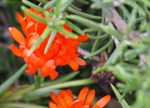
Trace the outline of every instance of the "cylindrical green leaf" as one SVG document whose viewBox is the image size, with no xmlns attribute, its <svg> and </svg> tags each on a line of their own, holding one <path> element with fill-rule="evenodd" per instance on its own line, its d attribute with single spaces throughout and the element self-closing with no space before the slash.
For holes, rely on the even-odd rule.
<svg viewBox="0 0 150 108">
<path fill-rule="evenodd" d="M 46 23 L 46 19 L 41 17 L 36 14 L 32 12 L 24 6 L 21 6 L 21 8 L 22 10 L 33 18 L 39 21 L 40 22 Z"/>
<path fill-rule="evenodd" d="M 68 31 L 63 28 L 65 27 L 59 26 L 55 26 L 58 31 L 68 37 L 77 39 L 78 38 L 77 35 L 71 32 L 68 32 Z"/>
<path fill-rule="evenodd" d="M 111 88 L 112 88 L 116 96 L 120 102 L 120 103 L 122 106 L 122 108 L 130 108 L 126 101 L 124 99 L 120 100 L 122 97 L 119 92 L 116 88 L 114 88 L 116 87 L 111 84 Z"/>
<path fill-rule="evenodd" d="M 91 55 L 84 56 L 85 59 L 90 58 L 98 54 L 102 51 L 106 49 L 113 41 L 112 38 L 108 43 L 98 50 L 90 54 Z"/>
<path fill-rule="evenodd" d="M 0 87 L 0 95 L 2 93 L 16 81 L 23 73 L 26 67 L 26 65 L 23 65 L 17 72 L 3 83 Z"/>
<path fill-rule="evenodd" d="M 54 85 L 48 86 L 41 88 L 38 89 L 34 91 L 27 93 L 24 97 L 24 99 L 29 99 L 30 98 L 34 99 L 38 98 L 42 96 L 48 96 L 50 91 L 55 89 L 59 89 L 69 87 L 82 86 L 83 85 L 94 84 L 94 81 L 88 78 L 86 79 L 78 80 L 74 81 L 70 81 L 62 83 L 58 83 Z"/>
<path fill-rule="evenodd" d="M 69 21 L 66 21 L 66 24 L 70 27 L 76 32 L 80 34 L 84 34 L 84 33 L 80 28 Z"/>
<path fill-rule="evenodd" d="M 50 26 L 47 26 L 40 37 L 34 44 L 31 48 L 30 51 L 29 56 L 38 46 L 39 45 L 46 39 L 47 36 L 48 38 L 50 31 L 51 33 L 51 29 Z"/>
<path fill-rule="evenodd" d="M 39 12 L 43 12 L 46 11 L 42 8 L 38 6 L 27 0 L 22 0 L 23 3 L 33 8 L 36 8 L 34 9 L 41 11 Z"/>
<path fill-rule="evenodd" d="M 51 7 L 55 5 L 59 0 L 52 0 L 50 1 L 44 5 L 44 9 L 50 8 Z"/>
<path fill-rule="evenodd" d="M 73 13 L 77 15 L 91 19 L 101 19 L 101 17 L 93 15 L 92 15 L 78 11 L 70 7 L 69 6 L 68 10 Z"/>
<path fill-rule="evenodd" d="M 45 55 L 48 51 L 52 43 L 54 38 L 55 38 L 57 31 L 55 30 L 53 30 L 49 38 L 48 42 L 44 51 L 44 53 Z"/>
</svg>

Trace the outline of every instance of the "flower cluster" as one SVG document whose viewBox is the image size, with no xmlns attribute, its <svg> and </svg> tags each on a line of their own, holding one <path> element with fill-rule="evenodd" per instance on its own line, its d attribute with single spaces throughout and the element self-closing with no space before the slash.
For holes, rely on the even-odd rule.
<svg viewBox="0 0 150 108">
<path fill-rule="evenodd" d="M 58 76 L 58 72 L 56 71 L 56 67 L 59 66 L 69 65 L 74 71 L 78 70 L 79 66 L 85 66 L 86 64 L 86 62 L 80 58 L 79 57 L 80 54 L 77 51 L 79 44 L 84 41 L 88 40 L 88 38 L 87 34 L 82 35 L 78 35 L 78 38 L 76 39 L 69 38 L 69 37 L 64 35 L 59 32 L 57 32 L 55 37 L 51 45 L 51 46 L 46 54 L 44 52 L 46 46 L 50 35 L 37 47 L 33 53 L 29 55 L 30 49 L 33 45 L 40 37 L 44 30 L 48 25 L 44 23 L 42 23 L 36 20 L 25 13 L 24 17 L 23 17 L 18 13 L 16 13 L 16 16 L 18 20 L 21 25 L 23 31 L 25 35 L 25 36 L 17 29 L 15 27 L 11 27 L 9 28 L 9 32 L 12 37 L 19 45 L 19 47 L 16 47 L 12 42 L 11 47 L 12 52 L 15 54 L 15 55 L 23 58 L 27 65 L 27 68 L 25 72 L 29 74 L 35 74 L 38 68 L 39 70 L 40 68 L 40 75 L 46 77 L 44 76 L 49 76 L 52 80 L 56 78 Z M 44 15 L 38 11 L 32 8 L 29 10 L 40 16 L 44 18 Z M 68 26 L 65 23 L 63 26 L 65 30 L 69 31 L 67 32 L 72 32 L 72 29 Z"/>
<path fill-rule="evenodd" d="M 95 95 L 95 90 L 90 90 L 88 93 L 88 88 L 86 87 L 84 87 L 80 92 L 76 100 L 75 98 L 74 100 L 72 92 L 70 89 L 66 90 L 63 90 L 58 93 L 58 96 L 56 96 L 52 91 L 50 94 L 51 99 L 55 102 L 49 102 L 49 108 L 91 108 L 89 107 L 94 108 L 102 108 L 109 102 L 111 98 L 110 95 L 107 95 L 102 98 L 91 107 L 91 105 Z"/>
</svg>

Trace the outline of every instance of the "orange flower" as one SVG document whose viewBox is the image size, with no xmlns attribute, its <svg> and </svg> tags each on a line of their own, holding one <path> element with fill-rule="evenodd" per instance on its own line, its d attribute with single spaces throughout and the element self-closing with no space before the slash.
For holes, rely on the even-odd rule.
<svg viewBox="0 0 150 108">
<path fill-rule="evenodd" d="M 56 96 L 52 91 L 50 94 L 51 99 L 55 102 L 49 102 L 49 108 L 90 108 L 91 105 L 95 95 L 95 90 L 90 90 L 88 93 L 88 88 L 86 87 L 84 87 L 80 92 L 77 98 L 78 99 L 74 99 L 71 90 L 67 89 L 69 90 L 63 90 L 58 93 L 58 96 Z M 109 102 L 111 98 L 110 95 L 106 95 L 97 102 L 96 101 L 96 105 L 95 103 L 91 108 L 102 108 Z"/>
<path fill-rule="evenodd" d="M 73 39 L 66 36 L 58 32 L 57 32 L 55 37 L 51 45 L 51 46 L 46 54 L 45 55 L 44 50 L 47 44 L 50 34 L 49 35 L 35 50 L 31 55 L 29 55 L 29 51 L 30 49 L 33 45 L 39 38 L 48 24 L 42 23 L 36 20 L 29 16 L 25 13 L 24 17 L 23 17 L 18 13 L 16 13 L 16 16 L 18 20 L 22 27 L 22 29 L 25 35 L 25 38 L 23 35 L 19 30 L 14 27 L 10 27 L 9 30 L 9 32 L 13 39 L 19 44 L 19 48 L 17 47 L 12 43 L 11 46 L 10 45 L 12 51 L 15 55 L 23 58 L 27 65 L 27 68 L 25 72 L 29 74 L 35 74 L 38 68 L 39 70 L 40 68 L 40 75 L 46 77 L 44 76 L 49 76 L 52 80 L 56 78 L 58 76 L 58 72 L 55 70 L 57 66 L 61 66 L 68 65 L 75 71 L 77 71 L 80 65 L 81 66 L 85 66 L 86 64 L 86 62 L 80 58 L 79 57 L 80 54 L 77 51 L 78 47 L 81 41 L 82 42 L 88 40 L 88 38 L 87 34 L 81 35 L 78 36 L 78 39 Z M 32 8 L 29 10 L 35 13 L 39 16 L 44 17 L 44 15 L 38 11 Z M 68 26 L 65 23 L 63 28 L 69 32 L 72 32 L 72 29 Z"/>
</svg>

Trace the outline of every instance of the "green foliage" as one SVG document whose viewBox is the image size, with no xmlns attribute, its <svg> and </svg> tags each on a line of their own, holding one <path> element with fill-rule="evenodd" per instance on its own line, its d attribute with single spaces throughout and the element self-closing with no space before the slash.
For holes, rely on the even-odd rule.
<svg viewBox="0 0 150 108">
<path fill-rule="evenodd" d="M 125 0 L 119 2 L 115 0 L 91 0 L 93 1 L 87 0 L 50 0 L 36 0 L 40 2 L 38 5 L 27 0 L 21 0 L 25 5 L 33 8 L 39 11 L 45 15 L 45 17 L 40 17 L 33 13 L 24 6 L 22 4 L 21 8 L 23 11 L 35 19 L 39 21 L 48 25 L 36 43 L 31 47 L 30 52 L 32 53 L 43 40 L 50 34 L 51 34 L 45 49 L 43 53 L 46 53 L 50 47 L 52 42 L 55 37 L 56 32 L 59 32 L 71 38 L 77 38 L 77 34 L 81 34 L 88 33 L 90 40 L 86 43 L 84 47 L 86 51 L 92 51 L 87 54 L 84 55 L 85 60 L 90 58 L 90 65 L 93 57 L 98 57 L 98 59 L 101 52 L 105 51 L 108 58 L 102 65 L 98 66 L 93 70 L 92 74 L 97 74 L 101 72 L 105 71 L 113 73 L 115 77 L 119 80 L 116 84 L 111 85 L 112 89 L 123 108 L 149 108 L 150 92 L 150 38 L 150 5 L 149 0 Z M 22 108 L 26 107 L 31 106 L 38 108 L 44 108 L 43 106 L 39 106 L 34 104 L 27 104 L 19 102 L 21 100 L 26 101 L 37 100 L 42 97 L 49 97 L 48 93 L 51 91 L 57 92 L 57 90 L 69 87 L 81 86 L 95 83 L 94 81 L 88 78 L 82 79 L 82 80 L 78 78 L 77 73 L 73 73 L 54 81 L 46 82 L 42 83 L 42 79 L 37 75 L 35 77 L 35 84 L 37 88 L 33 85 L 31 85 L 26 88 L 18 89 L 14 92 L 7 92 L 7 90 L 22 74 L 25 67 L 24 66 L 19 70 L 11 77 L 1 84 L 0 93 L 0 97 L 2 100 L 0 104 L 3 103 L 2 106 L 12 108 L 18 107 Z M 73 29 L 73 33 L 67 31 L 63 28 L 63 24 L 67 24 Z M 125 96 L 134 92 L 135 93 L 134 100 L 126 99 Z M 14 2 L 7 1 L 2 3 L 7 3 L 14 8 Z M 12 71 L 4 69 L 1 65 L 0 70 Z M 17 106 L 11 101 L 17 100 L 18 102 L 16 102 Z M 8 16 L 9 23 L 12 23 Z M 69 81 L 73 78 L 77 80 Z M 53 10 L 48 11 L 49 7 Z M 5 58 L 0 58 L 1 61 Z M 129 105 L 127 103 L 132 101 Z M 5 36 L 3 32 L 2 36 Z M 4 47 L 1 45 L 2 48 L 6 48 Z M 90 45 L 90 47 L 86 47 Z"/>
</svg>

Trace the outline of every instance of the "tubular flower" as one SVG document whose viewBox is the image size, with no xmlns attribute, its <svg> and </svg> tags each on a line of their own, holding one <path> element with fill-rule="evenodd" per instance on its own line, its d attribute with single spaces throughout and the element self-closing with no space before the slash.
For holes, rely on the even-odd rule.
<svg viewBox="0 0 150 108">
<path fill-rule="evenodd" d="M 35 74 L 38 68 L 39 70 L 40 68 L 40 75 L 44 77 L 49 76 L 52 80 L 56 78 L 58 76 L 58 72 L 56 71 L 56 67 L 59 66 L 69 65 L 74 71 L 77 71 L 80 65 L 81 66 L 85 66 L 86 64 L 86 62 L 80 58 L 79 57 L 80 54 L 77 51 L 79 44 L 84 41 L 88 40 L 88 38 L 87 34 L 82 35 L 78 35 L 78 37 L 77 39 L 73 39 L 66 36 L 58 32 L 57 32 L 55 37 L 52 43 L 50 48 L 49 48 L 47 53 L 45 55 L 44 51 L 48 41 L 50 34 L 48 36 L 34 51 L 32 54 L 28 54 L 30 49 L 33 45 L 40 37 L 44 30 L 48 25 L 44 23 L 42 23 L 34 19 L 25 13 L 24 17 L 23 17 L 18 13 L 16 13 L 16 16 L 18 20 L 21 25 L 23 31 L 25 35 L 25 37 L 17 28 L 13 27 L 9 27 L 9 32 L 11 36 L 19 45 L 18 46 L 20 47 L 16 47 L 12 42 L 11 47 L 10 45 L 12 51 L 15 55 L 23 58 L 27 65 L 27 69 L 25 71 L 26 73 L 31 74 Z M 40 16 L 44 18 L 44 15 L 38 11 L 32 8 L 29 10 Z M 69 31 L 67 32 L 72 32 L 72 29 L 68 26 L 65 23 L 63 26 L 65 30 Z"/>
<path fill-rule="evenodd" d="M 90 90 L 88 93 L 88 89 L 89 88 L 85 87 L 79 92 L 78 98 L 77 96 L 77 99 L 74 99 L 73 96 L 72 91 L 68 89 L 69 90 L 63 90 L 58 93 L 58 96 L 57 96 L 52 92 L 51 91 L 50 96 L 53 101 L 52 103 L 51 101 L 47 104 L 49 104 L 49 108 L 90 108 L 91 105 L 95 95 L 95 90 Z M 102 108 L 109 102 L 111 98 L 110 95 L 106 95 L 93 105 L 91 108 Z"/>
</svg>

